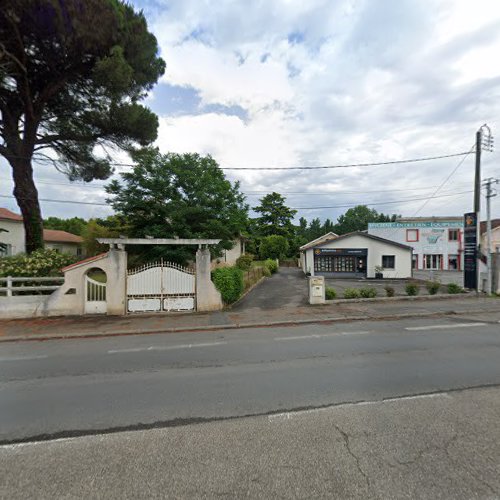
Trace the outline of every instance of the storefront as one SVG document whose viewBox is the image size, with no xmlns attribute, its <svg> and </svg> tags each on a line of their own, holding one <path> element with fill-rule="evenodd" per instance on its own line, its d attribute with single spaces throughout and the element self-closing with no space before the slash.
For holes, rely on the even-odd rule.
<svg viewBox="0 0 500 500">
<path fill-rule="evenodd" d="M 376 273 L 381 272 L 385 278 L 404 278 L 411 277 L 412 259 L 412 251 L 411 247 L 373 236 L 363 232 L 357 232 L 339 236 L 330 233 L 301 247 L 301 265 L 304 272 L 310 275 L 319 275 L 332 278 L 374 278 Z"/>
</svg>

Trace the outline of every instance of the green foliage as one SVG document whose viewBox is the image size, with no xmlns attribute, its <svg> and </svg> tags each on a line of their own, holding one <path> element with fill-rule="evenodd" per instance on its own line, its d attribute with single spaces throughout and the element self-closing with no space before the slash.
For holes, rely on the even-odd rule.
<svg viewBox="0 0 500 500">
<path fill-rule="evenodd" d="M 227 179 L 215 160 L 209 156 L 204 157 L 197 154 L 178 154 L 170 153 L 163 155 L 155 148 L 146 148 L 132 154 L 135 164 L 132 170 L 121 174 L 121 181 L 114 180 L 105 189 L 110 196 L 109 201 L 117 213 L 127 221 L 129 237 L 183 238 L 215 238 L 223 240 L 218 246 L 212 249 L 214 257 L 222 255 L 222 250 L 232 248 L 235 240 L 247 226 L 247 208 L 238 182 L 233 184 Z M 189 250 L 184 247 L 144 247 L 133 249 L 149 259 L 162 257 L 183 264 L 194 257 L 194 250 Z"/>
<path fill-rule="evenodd" d="M 236 260 L 236 267 L 244 271 L 248 271 L 251 267 L 254 259 L 254 256 L 251 254 L 246 253 L 242 255 Z"/>
<path fill-rule="evenodd" d="M 61 269 L 66 266 L 76 261 L 76 257 L 68 254 L 60 253 L 52 249 L 46 249 L 44 250 L 37 250 L 28 255 L 24 254 L 0 258 L 0 276 L 5 277 L 9 276 L 16 277 L 39 277 L 58 276 L 62 275 Z"/>
<path fill-rule="evenodd" d="M 374 209 L 370 209 L 365 205 L 358 205 L 347 210 L 345 214 L 341 215 L 338 219 L 334 232 L 340 235 L 352 232 L 365 230 L 368 228 L 368 224 L 374 222 L 389 222 L 394 220 L 398 217 L 395 215 L 390 216 L 379 213 Z"/>
<path fill-rule="evenodd" d="M 75 217 L 68 219 L 64 219 L 56 217 L 50 217 L 45 219 L 43 223 L 45 229 L 50 229 L 61 230 L 77 235 L 81 236 L 83 233 L 88 223 L 83 219 L 79 217 Z"/>
<path fill-rule="evenodd" d="M 337 294 L 336 293 L 335 289 L 332 288 L 327 286 L 325 290 L 325 296 L 326 300 L 331 300 L 335 299 Z"/>
<path fill-rule="evenodd" d="M 23 175 L 31 171 L 32 152 L 45 148 L 53 150 L 55 166 L 72 180 L 107 179 L 112 173 L 111 156 L 98 154 L 108 146 L 130 150 L 138 145 L 145 146 L 157 138 L 158 119 L 155 114 L 140 103 L 165 71 L 165 63 L 158 55 L 159 49 L 156 38 L 149 32 L 143 12 L 135 11 L 130 3 L 120 0 L 67 0 L 63 2 L 51 0 L 4 0 L 0 9 L 0 109 L 9 111 L 2 114 L 0 133 L 3 145 L 0 151 L 10 163 L 16 180 L 15 193 L 23 214 L 27 237 L 26 246 L 30 250 L 43 245 L 42 228 L 38 199 L 31 175 Z"/>
<path fill-rule="evenodd" d="M 256 221 L 257 230 L 258 234 L 263 236 L 278 235 L 288 237 L 294 236 L 294 228 L 292 224 L 293 219 L 297 211 L 291 209 L 285 205 L 286 199 L 278 193 L 274 192 L 265 196 L 260 200 L 260 204 L 252 209 L 256 212 L 262 214 Z"/>
<path fill-rule="evenodd" d="M 284 259 L 287 255 L 289 248 L 289 243 L 287 239 L 283 236 L 279 235 L 266 236 L 266 237 L 262 239 L 259 250 L 261 258 L 266 259 Z"/>
<path fill-rule="evenodd" d="M 447 286 L 447 292 L 450 294 L 457 294 L 464 293 L 464 289 L 459 285 L 454 283 L 449 283 Z"/>
<path fill-rule="evenodd" d="M 244 280 L 243 271 L 236 267 L 224 267 L 216 269 L 212 272 L 212 280 L 217 288 L 220 292 L 224 303 L 229 304 L 233 303 L 240 298 L 244 290 Z"/>
<path fill-rule="evenodd" d="M 356 299 L 361 297 L 360 290 L 355 288 L 346 288 L 344 291 L 343 295 L 345 299 Z"/>
<path fill-rule="evenodd" d="M 270 277 L 272 274 L 268 266 L 264 266 L 262 267 L 263 273 L 263 275 L 266 277 Z"/>
<path fill-rule="evenodd" d="M 266 259 L 264 262 L 265 267 L 267 267 L 271 273 L 272 274 L 276 273 L 278 270 L 278 265 L 275 259 Z"/>
<path fill-rule="evenodd" d="M 438 282 L 428 281 L 426 284 L 426 286 L 427 290 L 430 295 L 436 295 L 439 290 L 441 286 L 442 285 Z"/>
<path fill-rule="evenodd" d="M 420 290 L 419 286 L 415 283 L 409 283 L 405 286 L 405 290 L 408 296 L 414 296 L 418 295 Z"/>
<path fill-rule="evenodd" d="M 374 298 L 376 297 L 378 293 L 376 288 L 370 287 L 364 287 L 359 289 L 360 296 L 363 298 Z"/>
<path fill-rule="evenodd" d="M 384 288 L 387 297 L 394 297 L 395 293 L 395 289 L 393 287 L 389 286 L 385 286 Z"/>
</svg>

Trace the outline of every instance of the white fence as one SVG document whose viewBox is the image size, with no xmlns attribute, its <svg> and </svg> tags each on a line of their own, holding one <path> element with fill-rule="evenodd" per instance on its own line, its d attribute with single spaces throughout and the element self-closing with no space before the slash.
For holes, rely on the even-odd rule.
<svg viewBox="0 0 500 500">
<path fill-rule="evenodd" d="M 44 292 L 57 290 L 61 286 L 64 281 L 64 277 L 6 277 L 4 278 L 0 278 L 0 294 L 4 296 L 11 297 L 21 292 L 24 295 L 39 295 L 39 292 Z M 48 285 L 44 285 L 43 283 L 58 283 L 60 284 Z M 31 283 L 42 283 L 41 285 L 34 285 Z"/>
</svg>

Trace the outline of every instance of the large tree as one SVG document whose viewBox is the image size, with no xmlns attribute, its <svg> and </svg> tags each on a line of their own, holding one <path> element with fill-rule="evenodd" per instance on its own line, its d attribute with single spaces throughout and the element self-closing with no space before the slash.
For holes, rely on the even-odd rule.
<svg viewBox="0 0 500 500">
<path fill-rule="evenodd" d="M 368 223 L 379 222 L 388 222 L 396 220 L 397 216 L 395 214 L 391 216 L 380 213 L 373 209 L 368 208 L 366 205 L 358 205 L 347 210 L 345 214 L 339 216 L 337 223 L 334 228 L 334 232 L 340 235 L 356 231 L 368 230 Z"/>
<path fill-rule="evenodd" d="M 246 229 L 248 208 L 238 182 L 233 184 L 226 179 L 223 172 L 213 158 L 196 154 L 160 154 L 158 150 L 153 148 L 146 148 L 132 154 L 135 164 L 131 172 L 121 173 L 121 181 L 113 180 L 105 189 L 111 196 L 109 201 L 117 213 L 127 220 L 129 237 L 182 238 L 217 238 L 222 240 L 219 249 L 231 249 L 235 239 Z M 162 255 L 182 262 L 191 257 L 189 252 L 181 248 L 162 248 Z M 153 257 L 161 256 L 156 249 L 151 248 L 143 250 L 144 256 Z"/>
<path fill-rule="evenodd" d="M 112 172 L 109 150 L 115 147 L 127 150 L 137 145 L 147 145 L 157 138 L 158 118 L 147 108 L 139 104 L 165 70 L 165 63 L 158 55 L 157 40 L 148 30 L 144 15 L 120 0 L 0 0 L 0 152 L 10 163 L 14 184 L 14 195 L 23 215 L 28 253 L 43 246 L 43 226 L 37 191 L 33 178 L 33 160 L 41 157 L 41 150 L 50 149 L 43 157 L 72 180 L 81 179 L 85 181 L 108 178 Z"/>
<path fill-rule="evenodd" d="M 286 200 L 283 196 L 276 192 L 272 192 L 261 199 L 259 205 L 252 209 L 261 215 L 257 220 L 257 230 L 261 236 L 280 235 L 290 238 L 294 235 L 295 229 L 292 223 L 294 217 L 297 211 L 290 208 L 285 205 Z"/>
</svg>

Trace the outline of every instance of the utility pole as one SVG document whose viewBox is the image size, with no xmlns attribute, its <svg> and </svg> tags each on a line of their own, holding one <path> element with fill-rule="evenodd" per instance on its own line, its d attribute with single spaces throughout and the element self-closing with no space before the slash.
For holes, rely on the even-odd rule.
<svg viewBox="0 0 500 500">
<path fill-rule="evenodd" d="M 488 274 L 487 279 L 487 293 L 490 294 L 492 293 L 492 276 L 492 263 L 491 240 L 491 233 L 492 229 L 491 224 L 491 199 L 497 195 L 493 192 L 492 184 L 498 184 L 500 179 L 488 178 L 484 183 L 486 190 L 487 214 L 487 270 Z"/>
</svg>

